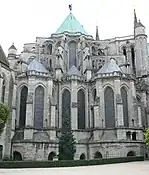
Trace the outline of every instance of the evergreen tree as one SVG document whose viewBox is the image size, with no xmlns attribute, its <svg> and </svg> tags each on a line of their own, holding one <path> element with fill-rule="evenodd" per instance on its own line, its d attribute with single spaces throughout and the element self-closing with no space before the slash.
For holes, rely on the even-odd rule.
<svg viewBox="0 0 149 175">
<path fill-rule="evenodd" d="M 7 105 L 3 104 L 0 104 L 0 136 L 1 134 L 2 133 L 6 123 L 8 119 L 9 114 L 9 110 Z"/>
<path fill-rule="evenodd" d="M 70 121 L 69 117 L 64 117 L 63 126 L 61 132 L 61 134 L 59 140 L 59 160 L 73 160 L 74 158 L 74 156 L 76 152 L 76 144 L 75 146 L 76 142 L 75 139 L 73 135 L 73 131 L 72 133 L 70 125 Z"/>
</svg>

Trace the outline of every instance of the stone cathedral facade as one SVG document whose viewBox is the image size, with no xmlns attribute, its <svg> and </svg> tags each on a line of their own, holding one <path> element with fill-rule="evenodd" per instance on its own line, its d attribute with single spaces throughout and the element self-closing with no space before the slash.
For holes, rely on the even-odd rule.
<svg viewBox="0 0 149 175">
<path fill-rule="evenodd" d="M 98 27 L 96 27 L 96 37 L 95 39 L 87 33 L 71 12 L 54 34 L 47 37 L 37 37 L 35 43 L 29 43 L 25 44 L 22 52 L 19 55 L 14 44 L 8 49 L 8 57 L 6 57 L 0 46 L 0 102 L 8 104 L 10 111 L 10 116 L 0 140 L 0 157 L 5 158 L 12 157 L 16 160 L 52 160 L 54 156 L 59 154 L 58 149 L 58 140 L 60 133 L 60 129 L 64 127 L 64 118 L 69 116 L 69 123 L 76 139 L 77 144 L 75 159 L 87 159 L 117 157 L 122 157 L 138 155 L 149 155 L 144 145 L 144 131 L 149 125 L 149 62 L 147 38 L 144 25 L 138 20 L 134 11 L 134 34 L 129 36 L 120 37 L 104 40 L 100 40 L 98 32 Z"/>
</svg>

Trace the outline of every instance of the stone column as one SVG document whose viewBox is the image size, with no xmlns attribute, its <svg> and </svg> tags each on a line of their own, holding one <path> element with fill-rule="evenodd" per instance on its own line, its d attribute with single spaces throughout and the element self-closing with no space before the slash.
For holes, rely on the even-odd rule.
<svg viewBox="0 0 149 175">
<path fill-rule="evenodd" d="M 141 110 L 141 106 L 139 104 L 138 109 L 138 123 L 139 127 L 142 127 L 142 123 Z"/>
<path fill-rule="evenodd" d="M 88 87 L 85 94 L 85 118 L 86 116 L 85 121 L 85 128 L 89 128 L 89 109 L 88 111 L 89 107 L 89 93 L 88 88 L 90 87 Z"/>
<path fill-rule="evenodd" d="M 24 132 L 24 139 L 32 139 L 33 133 L 33 129 L 30 128 L 33 128 L 34 123 L 34 119 L 33 106 L 34 92 L 35 82 L 34 84 L 35 80 L 36 79 L 29 77 L 28 84 L 28 93 L 26 105 L 26 119 L 25 128 L 29 128 L 27 129 L 25 129 Z"/>
<path fill-rule="evenodd" d="M 95 127 L 101 127 L 99 128 L 105 127 L 105 119 L 104 115 L 105 117 L 104 104 L 104 92 L 102 88 L 102 83 L 100 80 L 96 82 L 96 90 L 97 96 L 96 98 L 97 106 L 94 107 L 95 124 Z"/>
<path fill-rule="evenodd" d="M 74 130 L 78 129 L 78 114 L 77 111 L 78 113 L 78 109 L 77 106 L 78 108 L 77 104 L 78 106 L 77 102 L 77 80 L 72 80 L 71 83 L 71 128 Z"/>
<path fill-rule="evenodd" d="M 137 115 L 138 110 L 137 107 L 138 109 L 137 105 L 136 96 L 136 92 L 135 88 L 134 83 L 132 80 L 130 83 L 130 88 L 131 92 L 130 90 L 130 95 L 128 103 L 129 113 L 129 126 L 133 126 L 133 124 L 132 120 L 134 120 L 134 126 L 136 126 L 138 119 L 138 113 Z"/>
<path fill-rule="evenodd" d="M 116 108 L 115 113 L 115 125 L 119 127 L 119 126 L 123 126 L 124 125 L 123 112 L 123 105 L 121 96 L 120 87 L 120 80 L 118 79 L 116 80 L 114 80 L 115 90 L 116 97 L 116 101 L 115 108 Z"/>
<path fill-rule="evenodd" d="M 16 119 L 16 97 L 17 85 L 15 81 L 13 88 L 13 93 L 12 106 L 12 129 L 14 130 L 16 126 L 15 127 L 16 121 L 15 123 Z"/>
<path fill-rule="evenodd" d="M 47 90 L 47 105 L 46 103 L 47 111 L 46 109 L 47 116 L 46 114 L 47 124 L 49 126 L 51 126 L 51 122 L 52 118 L 54 117 L 55 120 L 55 116 L 56 115 L 52 116 L 53 113 L 52 112 L 52 107 L 51 107 L 53 103 L 52 102 L 52 97 L 53 93 L 52 95 L 53 85 L 53 80 L 52 79 L 48 79 L 47 86 L 48 87 Z M 55 126 L 54 124 L 54 126 L 52 125 L 54 128 Z M 55 111 L 53 112 L 55 113 Z"/>
</svg>

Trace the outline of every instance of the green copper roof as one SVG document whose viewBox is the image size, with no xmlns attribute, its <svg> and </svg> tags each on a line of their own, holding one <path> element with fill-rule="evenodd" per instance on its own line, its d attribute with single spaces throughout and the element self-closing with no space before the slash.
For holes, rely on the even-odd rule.
<svg viewBox="0 0 149 175">
<path fill-rule="evenodd" d="M 65 20 L 58 29 L 57 28 L 56 34 L 67 32 L 71 33 L 75 33 L 80 32 L 82 34 L 88 35 L 87 34 L 87 33 L 84 29 L 83 27 L 76 19 L 73 15 L 74 14 L 70 13 Z"/>
</svg>

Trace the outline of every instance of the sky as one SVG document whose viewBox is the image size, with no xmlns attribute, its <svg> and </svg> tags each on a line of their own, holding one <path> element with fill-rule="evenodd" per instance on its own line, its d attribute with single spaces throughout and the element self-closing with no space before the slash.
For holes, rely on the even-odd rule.
<svg viewBox="0 0 149 175">
<path fill-rule="evenodd" d="M 133 13 L 134 7 L 136 10 L 137 16 L 141 21 L 146 28 L 146 34 L 149 35 L 149 0 L 85 0 L 0 0 L 0 8 L 1 6 L 0 15 L 0 44 L 7 56 L 9 46 L 10 47 L 13 42 L 18 50 L 18 55 L 23 49 L 23 43 L 33 43 L 36 41 L 36 37 L 50 37 L 51 34 L 54 33 L 68 15 L 69 11 L 68 5 L 72 3 L 72 13 L 76 18 L 84 27 L 87 32 L 94 37 L 97 24 L 99 27 L 99 33 L 100 39 L 104 39 L 122 36 L 133 35 L 133 22 L 134 18 Z"/>
</svg>

